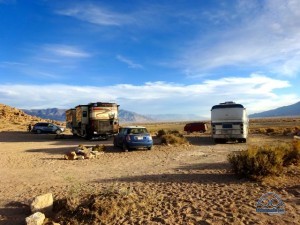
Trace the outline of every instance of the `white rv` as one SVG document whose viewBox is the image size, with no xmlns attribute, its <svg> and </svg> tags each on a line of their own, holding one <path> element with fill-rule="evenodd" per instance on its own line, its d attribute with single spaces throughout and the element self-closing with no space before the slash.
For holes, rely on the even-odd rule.
<svg viewBox="0 0 300 225">
<path fill-rule="evenodd" d="M 214 105 L 211 110 L 211 121 L 212 137 L 216 143 L 221 142 L 225 142 L 229 140 L 236 140 L 239 142 L 246 142 L 248 134 L 248 124 L 249 120 L 247 115 L 246 108 L 242 105 L 231 101 L 231 102 L 220 103 L 219 105 Z"/>
</svg>

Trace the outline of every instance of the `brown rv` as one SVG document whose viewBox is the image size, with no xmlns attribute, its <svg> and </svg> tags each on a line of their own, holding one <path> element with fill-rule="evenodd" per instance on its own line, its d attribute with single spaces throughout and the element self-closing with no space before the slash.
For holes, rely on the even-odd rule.
<svg viewBox="0 0 300 225">
<path fill-rule="evenodd" d="M 74 109 L 70 109 L 66 111 L 66 117 L 67 127 L 71 129 L 73 134 L 84 137 L 87 139 L 95 138 L 99 138 L 106 139 L 110 136 L 118 133 L 119 126 L 118 113 L 118 107 L 120 106 L 115 103 L 97 102 L 95 103 L 91 103 L 87 105 L 77 105 Z"/>
</svg>

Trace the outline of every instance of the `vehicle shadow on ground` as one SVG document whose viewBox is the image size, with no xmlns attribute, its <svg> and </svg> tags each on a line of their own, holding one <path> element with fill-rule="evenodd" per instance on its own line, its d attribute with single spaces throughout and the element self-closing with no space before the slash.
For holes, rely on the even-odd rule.
<svg viewBox="0 0 300 225">
<path fill-rule="evenodd" d="M 21 142 L 52 142 L 51 145 L 64 145 L 68 144 L 73 145 L 77 145 L 81 144 L 86 145 L 107 144 L 111 144 L 114 140 L 111 138 L 107 140 L 87 140 L 81 137 L 75 136 L 71 134 L 63 134 L 59 135 L 53 134 L 34 134 L 29 132 L 21 131 L 12 131 L 10 132 L 0 132 L 0 143 L 3 142 L 14 142 L 12 143 Z"/>
<path fill-rule="evenodd" d="M 76 137 L 72 135 L 68 134 L 62 134 L 58 135 L 54 134 L 36 134 L 28 132 L 22 131 L 6 131 L 4 132 L 0 132 L 0 142 L 39 142 L 58 141 L 67 141 L 80 140 L 80 137 Z"/>
<path fill-rule="evenodd" d="M 31 153 L 47 153 L 53 155 L 63 155 L 69 152 L 75 151 L 76 147 L 77 146 L 69 146 L 71 147 L 55 148 L 48 148 L 34 149 L 26 150 L 26 152 Z M 102 152 L 107 153 L 124 153 L 124 149 L 123 151 L 120 147 L 115 147 L 111 145 L 105 145 L 105 150 Z M 150 150 L 142 149 L 135 149 L 133 150 L 129 150 L 129 152 L 134 151 L 148 151 Z M 93 145 L 92 145 L 89 143 L 88 145 L 84 145 L 85 147 L 90 148 L 94 147 L 97 144 Z M 53 161 L 53 157 L 48 159 L 52 159 Z"/>
<path fill-rule="evenodd" d="M 0 225 L 13 225 L 11 224 L 18 225 L 23 225 L 26 217 L 30 215 L 31 213 L 30 207 L 24 203 L 18 202 L 13 201 L 5 205 L 5 208 L 0 208 Z"/>
<path fill-rule="evenodd" d="M 200 145 L 204 146 L 215 145 L 214 141 L 213 140 L 210 136 L 186 136 L 186 138 L 191 145 Z"/>
<path fill-rule="evenodd" d="M 26 150 L 26 152 L 31 153 L 47 153 L 53 155 L 63 155 L 67 153 L 75 150 L 75 148 L 73 147 L 65 147 L 61 148 L 48 148 L 38 149 L 34 149 Z"/>
</svg>

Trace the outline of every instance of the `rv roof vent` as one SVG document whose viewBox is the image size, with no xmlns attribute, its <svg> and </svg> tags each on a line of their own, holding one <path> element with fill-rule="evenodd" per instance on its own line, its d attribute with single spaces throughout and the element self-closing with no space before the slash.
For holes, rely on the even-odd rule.
<svg viewBox="0 0 300 225">
<path fill-rule="evenodd" d="M 235 102 L 231 101 L 226 101 L 228 102 L 220 103 L 222 105 L 232 104 L 235 104 Z"/>
</svg>

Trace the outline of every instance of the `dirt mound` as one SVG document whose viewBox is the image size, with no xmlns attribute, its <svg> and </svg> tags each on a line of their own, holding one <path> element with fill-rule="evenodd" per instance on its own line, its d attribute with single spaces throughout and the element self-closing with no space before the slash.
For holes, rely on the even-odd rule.
<svg viewBox="0 0 300 225">
<path fill-rule="evenodd" d="M 0 104 L 0 131 L 23 131 L 27 130 L 28 123 L 29 124 L 34 124 L 37 122 L 42 121 L 53 122 L 50 120 L 46 120 L 35 116 L 31 116 L 23 112 L 22 110 L 2 104 Z"/>
</svg>

